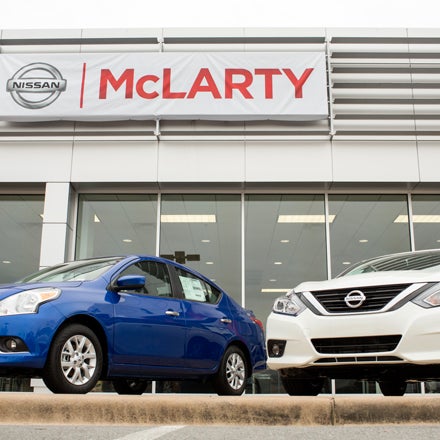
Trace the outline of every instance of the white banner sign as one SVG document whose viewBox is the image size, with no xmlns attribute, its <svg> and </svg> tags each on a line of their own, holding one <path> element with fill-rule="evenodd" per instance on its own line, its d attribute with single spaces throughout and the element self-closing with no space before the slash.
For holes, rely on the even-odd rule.
<svg viewBox="0 0 440 440">
<path fill-rule="evenodd" d="M 138 53 L 116 54 L 46 54 L 0 55 L 0 120 L 19 121 L 85 120 L 209 119 L 214 120 L 314 120 L 326 118 L 328 113 L 325 57 L 323 53 Z"/>
</svg>

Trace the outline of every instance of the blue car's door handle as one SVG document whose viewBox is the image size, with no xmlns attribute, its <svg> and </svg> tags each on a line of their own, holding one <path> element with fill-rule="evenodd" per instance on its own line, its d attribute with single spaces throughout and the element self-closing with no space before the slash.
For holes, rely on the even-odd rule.
<svg viewBox="0 0 440 440">
<path fill-rule="evenodd" d="M 165 313 L 166 315 L 171 316 L 180 316 L 180 313 L 176 311 L 171 310 L 167 310 Z"/>
<path fill-rule="evenodd" d="M 226 318 L 222 318 L 219 320 L 223 323 L 227 323 L 226 324 L 232 323 L 232 320 L 228 318 L 224 317 Z"/>
</svg>

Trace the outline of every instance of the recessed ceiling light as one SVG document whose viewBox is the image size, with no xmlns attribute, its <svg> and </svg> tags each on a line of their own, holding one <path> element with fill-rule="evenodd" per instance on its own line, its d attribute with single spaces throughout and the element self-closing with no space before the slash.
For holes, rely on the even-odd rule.
<svg viewBox="0 0 440 440">
<path fill-rule="evenodd" d="M 274 264 L 275 265 L 282 265 L 283 263 L 279 261 L 275 261 Z"/>
<path fill-rule="evenodd" d="M 368 239 L 361 239 L 360 238 L 359 243 L 367 243 L 368 241 Z"/>
<path fill-rule="evenodd" d="M 133 240 L 131 239 L 123 239 L 122 241 L 125 243 L 132 243 Z"/>
<path fill-rule="evenodd" d="M 279 243 L 288 243 L 291 241 L 287 239 L 283 239 L 279 241 L 281 242 Z"/>
<path fill-rule="evenodd" d="M 201 242 L 204 243 L 209 243 L 212 241 L 208 239 L 202 239 Z"/>
<path fill-rule="evenodd" d="M 275 282 L 278 280 L 274 279 L 269 279 L 269 282 Z"/>
<path fill-rule="evenodd" d="M 413 223 L 440 223 L 440 215 L 413 215 L 412 218 Z M 394 221 L 394 223 L 408 223 L 408 215 L 398 215 Z"/>
<path fill-rule="evenodd" d="M 352 263 L 348 261 L 345 261 L 341 263 L 344 265 L 349 265 Z"/>
<path fill-rule="evenodd" d="M 94 221 L 93 219 L 94 223 L 99 223 L 101 222 L 98 216 L 95 214 L 94 217 Z"/>
<path fill-rule="evenodd" d="M 325 223 L 325 215 L 278 215 L 278 223 Z M 335 220 L 336 215 L 329 215 L 328 217 L 330 224 Z"/>
<path fill-rule="evenodd" d="M 263 288 L 262 290 L 261 288 L 261 293 L 287 293 L 287 292 L 292 289 L 286 288 L 275 289 L 267 288 Z"/>
<path fill-rule="evenodd" d="M 2 263 L 5 264 L 11 264 L 11 261 L 7 260 L 3 260 Z"/>
<path fill-rule="evenodd" d="M 205 264 L 209 265 L 213 265 L 215 263 L 211 261 L 207 261 Z"/>
<path fill-rule="evenodd" d="M 167 215 L 163 214 L 165 215 L 161 215 L 161 222 L 164 223 L 216 223 L 216 215 L 212 214 L 208 214 L 202 215 L 203 214 L 193 215 L 189 215 L 191 214 L 185 215 L 181 214 L 177 215 Z"/>
</svg>

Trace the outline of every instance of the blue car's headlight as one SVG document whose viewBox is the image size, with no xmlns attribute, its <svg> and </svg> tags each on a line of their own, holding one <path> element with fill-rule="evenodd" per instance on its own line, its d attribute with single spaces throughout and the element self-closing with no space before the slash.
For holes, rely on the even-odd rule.
<svg viewBox="0 0 440 440">
<path fill-rule="evenodd" d="M 291 315 L 296 316 L 306 309 L 306 307 L 296 294 L 292 293 L 288 293 L 287 295 L 277 298 L 274 303 L 273 308 L 273 312 L 283 314 Z"/>
<path fill-rule="evenodd" d="M 36 288 L 38 289 L 27 290 L 10 296 L 0 302 L 0 316 L 22 314 L 37 313 L 38 309 L 41 304 L 58 298 L 61 293 L 61 290 L 57 288 Z"/>
</svg>

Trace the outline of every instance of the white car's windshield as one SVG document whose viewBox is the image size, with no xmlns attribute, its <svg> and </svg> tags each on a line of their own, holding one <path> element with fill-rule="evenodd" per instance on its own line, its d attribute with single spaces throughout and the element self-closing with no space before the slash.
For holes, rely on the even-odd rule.
<svg viewBox="0 0 440 440">
<path fill-rule="evenodd" d="M 338 276 L 344 276 L 372 272 L 396 271 L 413 270 L 433 271 L 440 269 L 440 251 L 428 251 L 426 252 L 405 253 L 403 254 L 391 255 L 375 258 L 362 262 L 361 262 L 342 273 Z"/>
<path fill-rule="evenodd" d="M 51 282 L 74 281 L 89 281 L 95 279 L 100 275 L 108 270 L 112 266 L 121 260 L 121 258 L 116 258 L 111 258 L 77 261 L 63 264 L 44 269 L 25 278 L 19 281 L 24 283 L 37 282 Z"/>
</svg>

